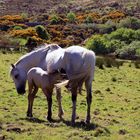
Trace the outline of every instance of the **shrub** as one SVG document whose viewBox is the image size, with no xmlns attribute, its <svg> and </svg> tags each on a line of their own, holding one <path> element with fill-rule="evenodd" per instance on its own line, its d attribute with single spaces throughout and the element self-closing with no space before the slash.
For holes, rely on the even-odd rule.
<svg viewBox="0 0 140 140">
<path fill-rule="evenodd" d="M 135 33 L 134 37 L 136 41 L 137 40 L 140 41 L 140 29 L 138 30 L 136 30 Z"/>
<path fill-rule="evenodd" d="M 91 17 L 90 15 L 86 17 L 85 22 L 86 23 L 93 23 L 93 20 L 92 15 Z"/>
<path fill-rule="evenodd" d="M 119 23 L 118 27 L 120 28 L 124 27 L 125 28 L 138 29 L 140 28 L 140 19 L 133 17 L 128 17 L 126 18 L 121 20 Z"/>
<path fill-rule="evenodd" d="M 138 68 L 139 70 L 140 66 L 140 60 L 138 60 L 134 62 L 135 68 Z"/>
<path fill-rule="evenodd" d="M 110 40 L 107 41 L 107 46 L 106 46 L 108 50 L 108 53 L 114 53 L 117 49 L 121 49 L 123 45 L 124 46 L 127 44 L 124 42 L 119 40 L 111 39 L 113 40 L 108 41 Z"/>
<path fill-rule="evenodd" d="M 94 51 L 98 54 L 103 54 L 107 53 L 106 42 L 105 38 L 103 36 L 97 35 L 93 35 L 86 43 L 87 48 Z"/>
<path fill-rule="evenodd" d="M 104 69 L 104 63 L 105 63 L 103 58 L 99 57 L 97 57 L 96 60 L 96 66 L 100 69 Z"/>
<path fill-rule="evenodd" d="M 0 36 L 1 44 L 0 42 L 0 47 L 3 48 L 10 49 L 8 48 L 13 48 L 15 50 L 19 49 L 20 47 L 24 47 L 27 41 L 27 39 L 21 38 L 17 38 L 13 37 L 15 38 L 8 36 L 10 35 L 2 35 L 4 36 Z"/>
<path fill-rule="evenodd" d="M 60 19 L 59 18 L 57 15 L 52 15 L 52 17 L 51 15 L 49 19 L 51 24 L 58 24 Z"/>
<path fill-rule="evenodd" d="M 132 42 L 135 38 L 135 31 L 131 29 L 123 28 L 121 28 L 113 32 L 109 35 L 110 40 L 113 39 L 123 41 L 127 43 L 128 44 Z"/>
<path fill-rule="evenodd" d="M 24 19 L 27 19 L 28 17 L 28 13 L 21 13 L 21 17 Z"/>
<path fill-rule="evenodd" d="M 48 40 L 50 36 L 49 34 L 42 25 L 37 25 L 35 28 L 37 33 L 40 38 Z"/>
<path fill-rule="evenodd" d="M 21 38 L 14 38 L 13 41 L 15 42 L 21 47 L 25 46 L 26 42 L 27 44 L 27 39 Z"/>
<path fill-rule="evenodd" d="M 14 26 L 13 29 L 16 30 L 21 30 L 24 29 L 20 26 Z"/>
<path fill-rule="evenodd" d="M 107 34 L 100 36 L 102 35 L 95 35 L 88 39 L 85 43 L 88 49 L 90 49 L 94 51 L 98 54 L 102 54 L 113 53 L 117 55 L 118 57 L 123 58 L 134 59 L 140 56 L 140 37 L 139 39 L 140 34 L 140 30 L 135 30 L 137 31 L 130 29 L 124 28 L 120 28 L 115 31 L 110 33 L 111 34 Z"/>
<path fill-rule="evenodd" d="M 138 56 L 140 56 L 139 51 L 140 53 L 140 41 L 133 41 L 131 44 L 124 46 L 120 49 L 116 50 L 116 51 L 120 58 L 122 58 L 127 59 L 125 58 L 130 59 L 134 59 Z"/>
<path fill-rule="evenodd" d="M 109 57 L 105 57 L 105 66 L 108 67 L 112 67 L 114 65 L 115 61 L 115 60 Z"/>
<path fill-rule="evenodd" d="M 26 48 L 27 46 L 28 51 L 32 51 L 37 45 L 37 41 L 32 37 L 29 37 L 26 43 Z"/>
<path fill-rule="evenodd" d="M 71 12 L 70 11 L 67 15 L 67 17 L 70 23 L 74 23 L 76 21 L 76 17 L 75 13 Z"/>
<path fill-rule="evenodd" d="M 98 24 L 97 27 L 99 31 L 100 34 L 106 34 L 107 33 L 108 34 L 115 30 L 115 27 L 111 25 L 107 24 Z"/>
</svg>

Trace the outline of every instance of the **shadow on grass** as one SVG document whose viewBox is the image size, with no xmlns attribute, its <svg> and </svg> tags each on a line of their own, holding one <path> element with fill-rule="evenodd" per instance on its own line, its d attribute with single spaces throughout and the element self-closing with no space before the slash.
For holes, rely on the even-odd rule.
<svg viewBox="0 0 140 140">
<path fill-rule="evenodd" d="M 73 125 L 72 126 L 71 121 L 62 120 L 62 122 L 68 126 L 70 126 L 76 128 L 80 128 L 87 131 L 94 130 L 98 127 L 98 124 L 94 124 L 94 123 L 87 124 L 83 121 L 77 122 Z"/>
<path fill-rule="evenodd" d="M 34 123 L 42 123 L 47 126 L 52 127 L 59 127 L 64 125 L 62 124 L 68 125 L 66 126 L 70 126 L 74 128 L 80 128 L 86 131 L 97 130 L 100 132 L 104 132 L 103 131 L 108 134 L 110 134 L 110 132 L 107 128 L 94 123 L 87 124 L 83 121 L 77 122 L 73 125 L 72 126 L 71 121 L 69 121 L 62 119 L 63 120 L 57 119 L 55 120 L 53 119 L 50 121 L 37 118 L 33 117 L 31 118 L 28 117 L 24 118 L 20 118 L 20 120 L 24 120 Z"/>
<path fill-rule="evenodd" d="M 67 124 L 65 125 L 70 126 L 74 128 L 80 128 L 86 131 L 96 130 L 96 133 L 104 133 L 108 135 L 109 134 L 110 134 L 109 128 L 108 130 L 107 128 L 94 123 L 86 124 L 84 121 L 76 122 L 74 126 L 73 124 L 72 126 L 71 121 L 62 120 L 64 124 Z"/>
<path fill-rule="evenodd" d="M 26 117 L 24 118 L 20 118 L 20 120 L 23 120 L 34 123 L 45 123 L 46 121 L 45 120 L 34 117 Z"/>
<path fill-rule="evenodd" d="M 34 117 L 26 117 L 24 118 L 20 118 L 20 120 L 23 120 L 34 123 L 58 123 L 62 121 L 60 120 L 56 120 L 52 119 L 51 121 L 46 120 L 48 119 L 44 120 L 46 119 L 41 119 Z"/>
</svg>

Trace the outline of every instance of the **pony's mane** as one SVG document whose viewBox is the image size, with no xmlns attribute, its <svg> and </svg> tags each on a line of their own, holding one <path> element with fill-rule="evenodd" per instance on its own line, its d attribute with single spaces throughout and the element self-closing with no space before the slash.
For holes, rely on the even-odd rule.
<svg viewBox="0 0 140 140">
<path fill-rule="evenodd" d="M 41 45 L 36 48 L 32 51 L 20 57 L 19 60 L 14 64 L 17 65 L 23 60 L 23 59 L 36 52 L 38 52 L 44 50 L 48 50 L 48 46 L 46 44 L 42 44 L 44 45 Z"/>
<path fill-rule="evenodd" d="M 19 58 L 19 60 L 14 64 L 17 65 L 25 58 L 29 56 L 34 53 L 42 51 L 48 51 L 49 49 L 54 50 L 58 48 L 62 48 L 58 45 L 56 44 L 45 44 L 41 45 L 36 48 L 32 51 L 26 54 Z"/>
</svg>

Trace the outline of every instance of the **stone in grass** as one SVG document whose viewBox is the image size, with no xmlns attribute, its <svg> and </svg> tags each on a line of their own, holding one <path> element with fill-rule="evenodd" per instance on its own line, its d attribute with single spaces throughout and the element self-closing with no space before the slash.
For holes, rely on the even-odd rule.
<svg viewBox="0 0 140 140">
<path fill-rule="evenodd" d="M 118 80 L 114 77 L 113 76 L 111 80 L 114 82 L 116 82 Z"/>
<path fill-rule="evenodd" d="M 95 92 L 93 93 L 97 94 L 101 94 L 101 91 L 99 90 L 95 90 Z"/>
<path fill-rule="evenodd" d="M 103 134 L 104 132 L 104 130 L 100 128 L 97 128 L 94 134 L 95 137 L 97 137 Z"/>
<path fill-rule="evenodd" d="M 124 129 L 120 129 L 119 132 L 120 135 L 124 135 L 128 132 Z"/>
<path fill-rule="evenodd" d="M 109 87 L 104 90 L 108 91 L 111 91 L 111 89 Z"/>
<path fill-rule="evenodd" d="M 95 109 L 94 114 L 95 115 L 99 115 L 100 114 L 100 110 L 99 109 Z"/>
</svg>

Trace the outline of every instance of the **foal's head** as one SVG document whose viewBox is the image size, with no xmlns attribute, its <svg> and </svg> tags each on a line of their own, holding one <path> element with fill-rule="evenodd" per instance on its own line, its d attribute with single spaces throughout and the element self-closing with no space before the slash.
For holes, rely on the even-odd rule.
<svg viewBox="0 0 140 140">
<path fill-rule="evenodd" d="M 26 78 L 27 76 L 25 71 L 19 68 L 18 68 L 13 64 L 11 64 L 12 68 L 11 69 L 10 74 L 15 84 L 17 92 L 19 93 L 17 94 L 24 94 L 25 92 Z"/>
</svg>

